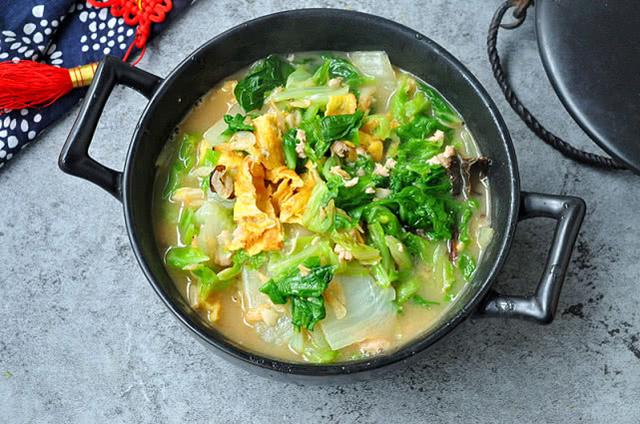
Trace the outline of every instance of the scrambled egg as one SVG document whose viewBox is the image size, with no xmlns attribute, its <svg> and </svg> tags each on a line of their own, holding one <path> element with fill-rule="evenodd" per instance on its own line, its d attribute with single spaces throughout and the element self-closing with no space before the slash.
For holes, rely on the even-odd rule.
<svg viewBox="0 0 640 424">
<path fill-rule="evenodd" d="M 215 147 L 215 150 L 219 152 L 220 156 L 218 160 L 218 165 L 224 166 L 230 173 L 231 175 L 235 175 L 240 167 L 242 163 L 243 159 L 243 155 L 239 152 L 229 149 L 228 149 L 226 144 L 222 144 Z"/>
<path fill-rule="evenodd" d="M 374 160 L 378 162 L 382 160 L 383 154 L 383 142 L 379 139 L 363 131 L 359 131 L 359 141 L 361 146 L 367 150 Z"/>
<path fill-rule="evenodd" d="M 284 154 L 282 148 L 282 132 L 279 123 L 278 115 L 275 113 L 270 113 L 259 116 L 252 121 L 255 128 L 256 146 L 258 150 L 260 160 L 267 170 L 272 170 L 284 164 Z"/>
<path fill-rule="evenodd" d="M 277 204 L 280 212 L 280 221 L 286 223 L 302 223 L 302 218 L 311 195 L 316 184 L 316 180 L 311 172 L 306 172 L 301 179 L 302 185 L 300 188 L 296 189 L 293 181 L 280 183 L 276 191 L 273 196 L 274 200 Z"/>
<path fill-rule="evenodd" d="M 275 209 L 270 198 L 271 193 L 265 182 L 266 173 L 263 165 L 253 160 L 250 156 L 245 156 L 234 180 L 234 187 L 236 198 L 233 213 L 233 219 L 238 224 L 232 235 L 232 239 L 226 246 L 228 250 L 234 250 L 245 249 L 249 255 L 254 255 L 262 251 L 277 250 L 282 249 L 284 237 L 281 224 L 275 213 Z"/>
<path fill-rule="evenodd" d="M 215 149 L 221 154 L 217 166 L 224 166 L 227 172 L 233 177 L 235 198 L 233 218 L 237 226 L 226 246 L 229 251 L 244 249 L 251 255 L 264 251 L 278 250 L 282 248 L 284 236 L 282 223 L 301 223 L 303 214 L 316 182 L 312 172 L 308 172 L 302 177 L 284 165 L 284 157 L 282 149 L 282 134 L 276 113 L 270 113 L 254 119 L 255 135 L 255 143 L 246 135 L 240 135 L 237 139 L 233 138 L 227 143 L 219 144 Z"/>
<path fill-rule="evenodd" d="M 326 109 L 325 116 L 340 115 L 347 114 L 351 114 L 355 113 L 357 106 L 357 101 L 355 96 L 353 93 L 349 93 L 345 95 L 334 96 L 330 96 L 328 102 Z"/>
</svg>

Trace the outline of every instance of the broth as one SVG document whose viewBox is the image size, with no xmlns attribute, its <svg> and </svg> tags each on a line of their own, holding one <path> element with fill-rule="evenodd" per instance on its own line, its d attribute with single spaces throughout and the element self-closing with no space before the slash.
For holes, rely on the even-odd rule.
<svg viewBox="0 0 640 424">
<path fill-rule="evenodd" d="M 296 332 L 291 323 L 291 300 L 283 305 L 274 305 L 266 294 L 259 293 L 254 288 L 263 286 L 271 276 L 268 271 L 278 254 L 267 253 L 267 262 L 254 271 L 245 264 L 240 275 L 232 279 L 228 287 L 216 290 L 204 302 L 198 295 L 199 280 L 191 270 L 180 269 L 167 265 L 167 270 L 184 297 L 214 327 L 238 345 L 266 356 L 292 362 L 342 362 L 393 351 L 438 325 L 440 319 L 470 283 L 463 276 L 457 257 L 457 267 L 446 265 L 451 252 L 451 243 L 443 241 L 429 241 L 431 254 L 445 265 L 439 266 L 414 256 L 409 278 L 419 282 L 417 296 L 413 295 L 389 321 L 369 326 L 364 339 L 335 350 L 327 346 L 328 340 L 336 344 L 339 337 L 354 337 L 358 330 L 348 331 L 346 336 L 325 337 L 329 325 L 339 328 L 345 318 L 339 319 L 343 308 L 349 305 L 349 290 L 356 291 L 355 285 L 378 284 L 378 280 L 364 274 L 360 268 L 345 274 L 336 271 L 323 296 L 327 318 L 319 321 L 312 332 L 305 329 Z M 212 88 L 191 111 L 177 129 L 177 135 L 170 140 L 158 159 L 158 169 L 154 186 L 153 222 L 159 253 L 165 256 L 171 247 L 183 245 L 181 223 L 186 207 L 186 202 L 166 198 L 167 181 L 171 178 L 172 167 L 180 158 L 181 141 L 186 134 L 204 134 L 226 115 L 242 112 L 235 98 L 232 81 L 241 79 L 247 71 L 243 70 Z M 482 259 L 482 251 L 491 236 L 487 179 L 474 181 L 470 196 L 478 202 L 468 221 L 469 241 L 464 244 L 464 254 L 478 262 Z M 448 144 L 455 145 L 456 153 L 461 157 L 477 157 L 480 153 L 468 129 L 463 124 L 446 132 Z M 283 260 L 300 252 L 295 247 L 314 234 L 299 224 L 283 223 L 282 227 L 285 235 L 281 256 Z M 204 188 L 206 203 L 211 198 L 220 199 L 207 186 L 207 176 L 201 177 L 190 174 L 182 176 L 180 187 Z M 390 90 L 386 101 L 375 102 L 370 111 L 380 115 L 386 114 L 394 107 L 392 103 L 398 89 L 378 85 L 374 97 L 386 89 Z M 303 63 L 318 57 L 313 53 L 290 55 L 288 60 L 294 63 Z M 440 273 L 451 272 L 455 273 L 452 287 L 444 290 Z M 392 68 L 397 80 L 406 75 L 421 83 L 419 79 L 396 68 Z M 387 154 L 392 148 L 393 140 L 387 140 L 384 147 Z M 367 82 L 360 87 L 360 100 L 366 93 Z M 349 58 L 353 57 L 343 53 L 332 53 L 335 57 Z M 310 242 L 302 251 L 314 248 Z M 434 302 L 427 305 L 419 299 Z M 268 306 L 266 313 L 262 308 L 263 304 Z M 339 292 L 331 294 L 336 286 Z M 339 258 L 344 264 L 350 261 Z M 230 207 L 233 200 L 227 200 Z"/>
</svg>

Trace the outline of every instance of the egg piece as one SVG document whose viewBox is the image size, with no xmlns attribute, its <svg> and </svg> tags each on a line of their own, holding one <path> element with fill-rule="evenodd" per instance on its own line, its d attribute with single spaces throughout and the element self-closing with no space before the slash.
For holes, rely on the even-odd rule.
<svg viewBox="0 0 640 424">
<path fill-rule="evenodd" d="M 357 106 L 357 101 L 355 95 L 352 93 L 347 93 L 349 94 L 334 96 L 330 96 L 327 104 L 325 116 L 329 116 L 336 115 L 351 114 L 355 113 Z"/>
<path fill-rule="evenodd" d="M 307 172 L 302 176 L 303 185 L 294 191 L 290 184 L 287 188 L 288 191 L 279 202 L 279 217 L 281 222 L 286 223 L 296 223 L 301 224 L 303 216 L 316 183 L 313 172 Z"/>
<path fill-rule="evenodd" d="M 234 204 L 233 218 L 237 225 L 227 246 L 227 250 L 234 250 L 245 249 L 251 256 L 263 251 L 278 250 L 282 248 L 284 235 L 281 224 L 276 215 L 274 206 L 270 198 L 272 192 L 265 182 L 266 173 L 263 165 L 253 160 L 249 155 L 243 158 L 242 163 L 234 179 L 236 200 Z"/>
<path fill-rule="evenodd" d="M 383 150 L 384 146 L 381 140 L 363 131 L 359 131 L 359 141 L 361 146 L 366 149 L 366 150 L 376 162 L 382 161 L 383 156 Z"/>
<path fill-rule="evenodd" d="M 256 146 L 260 155 L 259 160 L 267 170 L 272 170 L 284 165 L 284 155 L 282 147 L 282 133 L 278 117 L 276 113 L 268 113 L 258 117 L 253 120 L 253 124 L 255 129 L 254 133 L 256 138 Z"/>
</svg>

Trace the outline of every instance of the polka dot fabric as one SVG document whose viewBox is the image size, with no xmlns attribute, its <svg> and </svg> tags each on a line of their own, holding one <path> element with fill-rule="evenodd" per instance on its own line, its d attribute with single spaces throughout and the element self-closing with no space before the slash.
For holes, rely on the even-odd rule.
<svg viewBox="0 0 640 424">
<path fill-rule="evenodd" d="M 101 60 L 107 54 L 123 57 L 134 39 L 135 28 L 127 25 L 122 18 L 117 18 L 110 15 L 108 8 L 95 8 L 85 1 L 63 0 L 1 0 L 3 10 L 0 14 L 0 61 L 24 59 L 38 61 L 65 68 L 69 68 Z M 0 115 L 0 168 L 37 137 L 46 127 L 69 111 L 81 98 L 86 89 L 77 89 L 47 108 L 6 111 Z M 173 0 L 173 9 L 167 19 L 173 18 L 194 1 L 192 0 Z M 162 29 L 166 23 L 154 26 L 154 33 Z"/>
</svg>

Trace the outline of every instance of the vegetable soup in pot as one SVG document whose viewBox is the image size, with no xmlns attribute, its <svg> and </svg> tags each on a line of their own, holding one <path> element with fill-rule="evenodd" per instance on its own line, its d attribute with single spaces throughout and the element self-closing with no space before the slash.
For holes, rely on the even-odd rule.
<svg viewBox="0 0 640 424">
<path fill-rule="evenodd" d="M 462 118 L 437 91 L 419 78 L 392 66 L 385 52 L 368 51 L 347 53 L 298 53 L 285 57 L 271 55 L 215 86 L 190 112 L 159 156 L 154 190 L 153 221 L 158 246 L 170 275 L 189 303 L 213 326 L 233 341 L 264 356 L 291 362 L 329 363 L 349 361 L 391 352 L 429 331 L 472 281 L 476 266 L 492 236 L 488 207 L 487 158 L 482 157 Z"/>
</svg>

